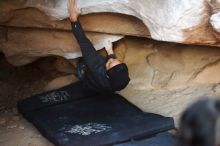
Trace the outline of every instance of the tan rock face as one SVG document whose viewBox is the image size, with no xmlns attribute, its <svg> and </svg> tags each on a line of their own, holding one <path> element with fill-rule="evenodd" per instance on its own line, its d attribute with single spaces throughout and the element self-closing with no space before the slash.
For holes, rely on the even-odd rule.
<svg viewBox="0 0 220 146">
<path fill-rule="evenodd" d="M 8 28 L 7 35 L 7 41 L 2 43 L 2 50 L 7 57 L 9 62 L 13 64 L 14 65 L 22 65 L 27 64 L 41 57 L 51 56 L 53 55 L 60 56 L 64 57 L 68 59 L 73 59 L 81 56 L 81 54 L 78 43 L 77 42 L 73 36 L 72 32 L 51 30 L 31 29 Z M 118 40 L 122 38 L 122 36 L 103 34 L 92 33 L 88 33 L 88 37 L 93 43 L 96 49 L 100 49 L 104 48 L 104 46 L 105 42 L 109 40 L 113 42 Z"/>
<path fill-rule="evenodd" d="M 212 15 L 219 12 L 219 1 L 215 0 L 196 0 L 198 1 L 185 0 L 171 1 L 167 0 L 163 1 L 159 0 L 139 0 L 138 2 L 135 0 L 123 0 L 119 1 L 105 0 L 101 1 L 97 0 L 92 1 L 86 0 L 81 0 L 77 1 L 78 8 L 82 10 L 82 14 L 110 12 L 115 13 L 119 13 L 133 16 L 143 21 L 145 25 L 149 30 L 152 38 L 157 40 L 186 43 L 214 44 L 218 42 L 218 40 L 212 39 L 210 40 L 209 36 L 216 32 L 212 30 L 204 29 L 210 26 L 218 32 L 218 27 L 219 21 L 214 17 L 211 22 L 209 20 Z M 11 16 L 6 12 L 10 12 L 10 10 L 18 10 L 22 8 L 33 7 L 38 9 L 42 11 L 52 18 L 55 19 L 62 20 L 68 18 L 67 5 L 68 0 L 58 1 L 60 0 L 54 0 L 50 1 L 42 0 L 35 1 L 29 0 L 22 0 L 18 2 L 9 1 L 8 7 L 3 9 L 4 16 Z M 198 34 L 207 34 L 207 37 L 203 36 L 202 38 Z M 2 7 L 6 5 L 7 2 L 1 2 Z M 202 39 L 198 39 L 199 36 Z"/>
<path fill-rule="evenodd" d="M 201 44 L 206 45 L 219 46 L 220 35 L 219 34 L 219 10 L 220 12 L 219 1 L 215 0 L 199 0 L 195 2 L 188 0 L 171 1 L 167 0 L 163 1 L 157 0 L 139 0 L 138 2 L 134 0 L 122 0 L 118 2 L 107 0 L 100 1 L 96 0 L 92 1 L 84 1 L 78 0 L 77 5 L 81 10 L 83 14 L 90 14 L 80 17 L 80 20 L 85 30 L 89 32 L 102 33 L 93 35 L 90 38 L 94 40 L 95 46 L 99 46 L 95 49 L 100 49 L 104 47 L 104 43 L 99 43 L 109 39 L 112 41 L 116 41 L 121 38 L 118 36 L 106 36 L 103 38 L 103 34 L 126 35 L 149 37 L 158 40 L 183 43 L 188 44 Z M 3 0 L 0 3 L 0 26 L 4 26 L 4 29 L 8 29 L 5 34 L 0 33 L 3 37 L 1 38 L 7 38 L 7 42 L 3 43 L 2 47 L 1 47 L 10 62 L 15 65 L 23 65 L 31 62 L 40 57 L 51 55 L 56 55 L 64 57 L 68 59 L 72 59 L 80 56 L 79 53 L 77 43 L 73 40 L 71 42 L 70 31 L 70 27 L 67 10 L 67 0 L 60 1 L 58 0 L 53 0 L 49 1 L 43 0 L 34 1 L 30 0 L 21 0 L 17 1 L 11 0 L 7 1 Z M 117 7 L 115 7 L 115 3 L 117 3 Z"/>
<path fill-rule="evenodd" d="M 218 32 L 219 26 L 219 22 L 215 14 L 219 13 L 219 1 L 215 0 L 199 0 L 195 2 L 188 0 L 171 1 L 167 0 L 163 1 L 157 0 L 152 1 L 150 0 L 142 0 L 138 1 L 132 0 L 127 1 L 125 0 L 118 2 L 108 0 L 100 1 L 97 0 L 93 1 L 83 1 L 79 0 L 77 5 L 82 10 L 82 14 L 110 12 L 134 16 L 141 20 L 133 22 L 134 18 L 118 15 L 125 18 L 120 18 L 114 15 L 106 17 L 99 16 L 106 19 L 93 19 L 93 24 L 96 24 L 100 22 L 108 25 L 95 25 L 96 29 L 92 24 L 86 25 L 87 30 L 91 30 L 104 32 L 106 31 L 133 35 L 139 33 L 138 35 L 142 35 L 146 36 L 146 27 L 148 27 L 152 38 L 158 40 L 175 42 L 188 43 L 215 44 L 218 40 L 208 38 L 215 32 L 210 29 L 204 29 L 209 27 L 209 26 Z M 44 0 L 33 1 L 31 0 L 20 0 L 16 2 L 12 0 L 8 1 L 4 0 L 0 2 L 1 13 L 0 20 L 1 24 L 24 27 L 24 26 L 35 27 L 48 27 L 64 29 L 69 28 L 67 21 L 49 21 L 45 13 L 52 18 L 61 20 L 68 18 L 67 5 L 68 0 L 61 1 L 57 0 L 48 1 Z M 198 40 L 199 35 L 195 34 L 204 34 L 208 35 L 202 39 Z M 126 30 L 130 33 L 128 33 L 122 28 L 120 24 L 124 24 L 124 28 L 131 28 Z M 114 24 L 110 30 L 108 27 L 109 23 Z M 132 25 L 138 29 L 133 29 L 132 30 Z M 98 22 L 95 20 L 105 20 Z M 120 30 L 116 28 L 120 26 Z M 118 7 L 115 7 L 116 3 Z M 33 8 L 39 9 L 39 11 Z M 112 22 L 108 20 L 113 20 Z"/>
<path fill-rule="evenodd" d="M 134 17 L 120 14 L 102 13 L 98 14 L 93 14 L 85 15 L 80 17 L 80 20 L 84 29 L 84 30 L 89 31 L 106 33 L 115 34 L 119 34 L 137 36 L 145 36 L 145 37 L 150 35 L 148 30 L 142 21 Z M 66 19 L 61 21 L 53 20 L 50 19 L 46 14 L 39 10 L 34 8 L 25 8 L 23 9 L 19 9 L 15 11 L 11 12 L 12 11 L 6 12 L 1 9 L 0 10 L 1 13 L 9 13 L 9 12 L 13 13 L 11 15 L 3 16 L 0 15 L 0 25 L 6 26 L 19 27 L 26 28 L 24 27 L 37 28 L 52 29 L 65 30 L 69 30 L 71 29 L 69 20 Z"/>
<path fill-rule="evenodd" d="M 174 117 L 177 121 L 182 111 L 190 104 L 202 96 L 211 96 L 216 97 L 220 95 L 219 84 L 219 70 L 220 51 L 218 47 L 212 47 L 192 46 L 168 43 L 157 42 L 144 39 L 142 40 L 138 39 L 128 38 L 126 41 L 127 50 L 125 60 L 129 67 L 131 81 L 128 87 L 120 93 L 126 97 L 130 101 L 146 112 L 151 112 Z"/>
<path fill-rule="evenodd" d="M 70 84 L 78 81 L 78 79 L 73 75 L 67 75 L 69 76 L 65 76 L 57 78 L 51 81 L 44 89 L 45 93 L 46 91 L 50 91 L 61 88 L 65 86 L 70 85 Z"/>
</svg>

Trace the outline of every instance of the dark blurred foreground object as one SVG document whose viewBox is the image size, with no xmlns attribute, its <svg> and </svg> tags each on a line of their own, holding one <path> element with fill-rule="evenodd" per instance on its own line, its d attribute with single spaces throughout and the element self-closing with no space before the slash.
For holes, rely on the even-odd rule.
<svg viewBox="0 0 220 146">
<path fill-rule="evenodd" d="M 149 113 L 145 113 L 130 103 L 121 96 L 117 94 L 102 95 L 86 91 L 82 87 L 82 82 L 78 82 L 60 89 L 37 95 L 19 102 L 18 107 L 20 111 L 24 116 L 27 119 L 37 127 L 41 133 L 57 146 L 95 146 L 112 145 L 131 141 L 133 139 L 137 139 L 149 137 L 159 133 L 174 129 L 174 122 L 172 118 L 168 118 L 158 115 Z"/>
<path fill-rule="evenodd" d="M 183 114 L 181 118 L 180 126 L 179 139 L 180 143 L 184 145 L 185 146 L 220 146 L 220 100 L 210 99 L 206 99 L 198 102 L 189 107 Z"/>
<path fill-rule="evenodd" d="M 124 143 L 116 145 L 113 146 L 177 146 L 176 143 L 176 137 L 173 135 L 167 132 L 163 132 L 165 133 L 161 133 L 156 135 L 149 138 L 147 138 L 140 140 Z"/>
</svg>

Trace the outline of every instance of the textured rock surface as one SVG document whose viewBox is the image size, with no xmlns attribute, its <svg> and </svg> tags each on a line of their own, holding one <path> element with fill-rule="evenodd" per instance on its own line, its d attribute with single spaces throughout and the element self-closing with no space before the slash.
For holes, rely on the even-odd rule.
<svg viewBox="0 0 220 146">
<path fill-rule="evenodd" d="M 220 81 L 218 76 L 220 72 L 220 51 L 218 47 L 194 46 L 157 42 L 144 39 L 143 40 L 131 38 L 126 40 L 127 51 L 126 54 L 125 61 L 128 65 L 131 78 L 131 82 L 127 88 L 121 92 L 127 99 L 145 111 L 174 117 L 177 123 L 179 117 L 182 111 L 190 104 L 202 96 L 211 96 L 216 97 L 220 95 L 220 87 L 219 85 Z"/>
<path fill-rule="evenodd" d="M 98 14 L 93 14 L 85 15 L 80 17 L 80 20 L 84 29 L 84 30 L 89 31 L 106 33 L 117 34 L 129 35 L 136 36 L 145 36 L 149 35 L 149 32 L 146 27 L 142 22 L 142 21 L 134 17 L 129 16 L 125 15 L 116 14 L 108 13 L 100 13 Z M 0 25 L 5 26 L 16 27 L 27 28 L 25 27 L 33 28 L 54 29 L 65 30 L 69 30 L 71 29 L 69 20 L 64 20 L 60 21 L 52 20 L 44 13 L 37 9 L 31 8 L 25 8 L 23 9 L 19 9 L 15 10 L 17 11 L 0 9 L 1 14 L 9 14 L 5 16 L 1 15 L 0 16 Z M 7 8 L 7 4 L 5 6 L 1 6 Z M 1 0 L 0 4 L 0 6 L 2 2 Z"/>
<path fill-rule="evenodd" d="M 113 42 L 121 38 L 115 35 L 126 35 L 150 37 L 157 40 L 190 44 L 198 44 L 219 46 L 220 34 L 219 36 L 220 26 L 220 21 L 219 17 L 220 5 L 218 0 L 199 0 L 195 1 L 187 0 L 139 0 L 138 2 L 134 0 L 123 0 L 119 1 L 113 0 L 96 0 L 92 1 L 84 0 L 78 0 L 78 6 L 81 10 L 83 14 L 90 14 L 81 17 L 80 19 L 85 30 L 89 32 L 102 33 L 100 34 L 91 35 L 91 39 L 93 39 L 98 50 L 104 47 L 104 43 L 97 44 L 98 41 L 102 42 L 109 39 Z M 72 37 L 70 37 L 70 26 L 68 20 L 67 5 L 67 0 L 53 0 L 49 1 L 45 0 L 40 0 L 36 1 L 30 0 L 21 0 L 17 1 L 11 0 L 2 0 L 0 3 L 0 26 L 4 26 L 2 30 L 0 27 L 0 35 L 2 36 L 0 40 L 0 51 L 4 52 L 10 62 L 15 65 L 23 65 L 44 56 L 53 55 L 58 55 L 70 59 L 79 57 L 78 46 L 75 41 L 71 41 Z M 114 35 L 108 36 L 102 37 L 106 34 L 114 34 Z M 45 39 L 40 40 L 41 36 Z"/>
<path fill-rule="evenodd" d="M 78 6 L 81 10 L 83 14 L 94 13 L 107 12 L 120 13 L 134 16 L 142 20 L 149 29 L 152 38 L 158 40 L 186 43 L 214 44 L 219 41 L 213 36 L 213 38 L 207 37 L 213 35 L 213 30 L 211 29 L 206 29 L 210 26 L 211 27 L 209 20 L 213 13 L 217 13 L 220 11 L 218 9 L 219 1 L 215 0 L 199 0 L 195 1 L 187 0 L 146 0 L 139 0 L 138 2 L 135 0 L 123 0 L 119 1 L 115 0 L 97 0 L 93 1 L 83 0 L 78 0 Z M 68 17 L 67 6 L 68 0 L 59 1 L 59 0 L 48 1 L 44 0 L 35 1 L 29 0 L 22 0 L 18 2 L 11 2 L 11 9 L 17 7 L 17 9 L 22 8 L 30 7 L 34 7 L 39 9 L 47 14 L 53 18 L 61 20 Z M 1 2 L 3 6 L 5 2 Z M 200 34 L 208 34 L 205 36 Z"/>
<path fill-rule="evenodd" d="M 46 30 L 30 29 L 8 28 L 7 33 L 7 41 L 3 42 L 2 45 L 2 49 L 3 53 L 7 56 L 9 62 L 13 64 L 14 65 L 22 65 L 27 64 L 41 57 L 44 57 L 53 55 L 60 56 L 64 57 L 68 59 L 73 59 L 78 57 L 82 55 L 81 54 L 78 43 L 77 42 L 73 36 L 72 32 L 61 31 L 55 30 Z M 122 36 L 110 35 L 106 34 L 88 33 L 88 38 L 92 41 L 94 45 L 97 50 L 104 48 L 104 44 L 108 41 L 112 41 L 113 42 L 118 40 L 122 38 Z"/>
</svg>

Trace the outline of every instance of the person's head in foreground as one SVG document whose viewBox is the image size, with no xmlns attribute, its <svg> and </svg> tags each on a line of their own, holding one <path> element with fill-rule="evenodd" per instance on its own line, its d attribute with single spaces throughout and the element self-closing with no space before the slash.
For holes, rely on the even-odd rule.
<svg viewBox="0 0 220 146">
<path fill-rule="evenodd" d="M 180 145 L 185 146 L 220 146 L 220 102 L 219 100 L 209 99 L 205 99 L 207 100 L 202 100 L 194 104 L 187 109 L 183 114 L 181 118 L 180 125 L 179 137 L 179 141 Z"/>
</svg>

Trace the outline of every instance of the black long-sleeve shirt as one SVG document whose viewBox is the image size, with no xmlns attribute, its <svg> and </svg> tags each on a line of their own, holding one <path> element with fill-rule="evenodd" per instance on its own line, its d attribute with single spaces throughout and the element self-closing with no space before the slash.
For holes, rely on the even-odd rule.
<svg viewBox="0 0 220 146">
<path fill-rule="evenodd" d="M 113 92 L 108 78 L 106 72 L 106 68 L 105 66 L 106 62 L 106 58 L 105 58 L 98 54 L 92 43 L 90 41 L 86 36 L 78 20 L 77 22 L 71 22 L 72 28 L 73 33 L 77 40 L 80 46 L 83 58 L 88 69 L 86 77 L 83 80 L 84 87 L 90 90 L 97 92 L 106 93 Z"/>
</svg>

